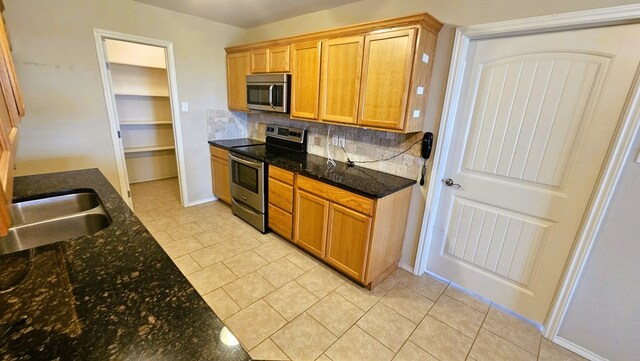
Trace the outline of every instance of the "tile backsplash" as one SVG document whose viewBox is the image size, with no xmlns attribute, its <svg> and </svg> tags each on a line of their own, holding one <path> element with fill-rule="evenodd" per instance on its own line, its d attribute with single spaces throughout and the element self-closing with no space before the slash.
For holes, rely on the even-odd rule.
<svg viewBox="0 0 640 361">
<path fill-rule="evenodd" d="M 267 113 L 255 113 L 246 115 L 246 128 L 248 136 L 255 139 L 265 140 L 266 124 L 275 124 L 307 129 L 308 143 L 307 151 L 312 154 L 327 157 L 329 151 L 332 158 L 338 161 L 346 162 L 347 158 L 341 148 L 327 143 L 335 135 L 345 135 L 345 149 L 350 159 L 354 161 L 366 161 L 382 159 L 386 159 L 411 147 L 408 151 L 403 154 L 388 160 L 369 163 L 355 163 L 360 166 L 412 179 L 416 179 L 420 172 L 422 164 L 420 156 L 420 143 L 410 146 L 422 139 L 422 133 L 403 134 L 365 129 L 359 128 L 291 120 L 287 114 Z M 329 130 L 329 137 L 326 135 Z"/>
<path fill-rule="evenodd" d="M 238 138 L 243 138 L 248 137 L 247 124 L 247 114 L 239 112 L 232 112 L 228 110 L 211 109 L 207 109 L 206 113 L 207 125 L 208 140 L 214 140 Z"/>
</svg>

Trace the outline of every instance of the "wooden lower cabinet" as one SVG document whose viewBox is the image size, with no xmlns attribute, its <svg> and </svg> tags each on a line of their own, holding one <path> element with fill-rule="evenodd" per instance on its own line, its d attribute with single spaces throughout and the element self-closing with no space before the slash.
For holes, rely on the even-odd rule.
<svg viewBox="0 0 640 361">
<path fill-rule="evenodd" d="M 327 246 L 325 256 L 325 261 L 347 274 L 351 277 L 360 281 L 364 281 L 365 267 L 370 236 L 372 217 L 367 216 L 350 209 L 334 203 L 331 203 L 329 208 Z"/>
<path fill-rule="evenodd" d="M 24 113 L 24 106 L 13 63 L 9 42 L 4 23 L 4 19 L 0 15 L 0 151 L 1 155 L 0 162 L 0 236 L 5 236 L 8 232 L 11 222 L 9 211 L 13 196 L 13 182 L 14 162 L 18 141 L 18 125 Z"/>
<path fill-rule="evenodd" d="M 374 287 L 397 268 L 400 258 L 409 207 L 411 188 L 407 188 L 379 199 L 370 199 L 303 176 L 297 175 L 295 182 L 294 230 L 294 243 L 329 264 L 349 277 L 370 288 Z"/>
<path fill-rule="evenodd" d="M 327 230 L 327 223 L 328 219 L 330 202 L 314 195 L 301 190 L 297 190 L 295 200 L 295 207 L 294 216 L 295 220 L 294 235 L 294 243 L 295 243 L 317 257 L 324 259 Z"/>
<path fill-rule="evenodd" d="M 293 206 L 294 202 L 293 195 L 294 174 L 292 172 L 275 167 L 270 165 L 268 171 L 268 226 L 276 233 L 290 242 L 293 238 Z"/>
<path fill-rule="evenodd" d="M 269 202 L 268 209 L 268 227 L 273 231 L 289 241 L 292 239 L 292 227 L 293 223 L 292 214 L 285 211 L 274 205 Z"/>
<path fill-rule="evenodd" d="M 228 155 L 228 151 L 214 147 L 210 147 L 211 153 L 211 168 L 213 185 L 212 186 L 213 192 L 216 197 L 228 204 L 231 204 L 230 181 L 230 177 Z"/>
</svg>

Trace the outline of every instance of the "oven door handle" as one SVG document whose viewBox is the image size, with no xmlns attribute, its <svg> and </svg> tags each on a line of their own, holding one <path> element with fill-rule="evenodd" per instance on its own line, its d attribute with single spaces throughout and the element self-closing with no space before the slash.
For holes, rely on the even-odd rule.
<svg viewBox="0 0 640 361">
<path fill-rule="evenodd" d="M 229 155 L 230 159 L 239 163 L 255 168 L 261 168 L 263 164 L 262 162 L 256 162 L 243 159 L 233 155 L 233 154 L 230 153 Z"/>
<path fill-rule="evenodd" d="M 269 104 L 274 110 L 275 108 L 275 106 L 273 104 L 273 90 L 275 86 L 275 84 L 271 84 L 269 88 Z"/>
</svg>

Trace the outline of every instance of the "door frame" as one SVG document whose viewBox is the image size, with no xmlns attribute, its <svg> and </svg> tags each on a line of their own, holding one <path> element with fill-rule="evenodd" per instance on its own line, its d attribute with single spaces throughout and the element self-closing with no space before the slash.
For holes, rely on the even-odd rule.
<svg viewBox="0 0 640 361">
<path fill-rule="evenodd" d="M 434 232 L 436 216 L 445 170 L 448 155 L 446 151 L 449 147 L 454 129 L 456 114 L 459 102 L 469 46 L 472 40 L 488 39 L 509 36 L 537 34 L 545 32 L 570 30 L 636 23 L 640 22 L 640 4 L 629 5 L 505 21 L 457 28 L 456 31 L 447 85 L 432 167 L 433 171 L 429 181 L 428 190 L 413 274 L 420 275 L 426 271 L 430 242 Z M 640 126 L 640 69 L 636 76 L 603 167 L 584 217 L 555 296 L 543 327 L 543 335 L 555 341 L 561 324 L 578 281 L 596 237 L 599 228 L 605 217 L 609 202 L 622 171 L 624 163 L 632 145 L 633 136 Z"/>
<path fill-rule="evenodd" d="M 166 57 L 171 109 L 173 121 L 172 123 L 178 172 L 179 187 L 181 204 L 183 207 L 188 204 L 188 195 L 181 123 L 174 55 L 173 42 L 106 30 L 94 28 L 94 35 L 99 66 L 111 132 L 112 141 L 120 185 L 120 192 L 125 201 L 132 210 L 131 196 L 125 197 L 130 192 L 124 152 L 121 140 L 117 133 L 120 132 L 114 93 L 108 68 L 106 49 L 103 41 L 107 39 L 117 40 L 164 48 Z"/>
</svg>

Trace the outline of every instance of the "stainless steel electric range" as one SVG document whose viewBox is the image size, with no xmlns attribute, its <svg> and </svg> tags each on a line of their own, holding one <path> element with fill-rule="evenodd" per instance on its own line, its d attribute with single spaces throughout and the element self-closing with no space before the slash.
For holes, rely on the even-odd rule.
<svg viewBox="0 0 640 361">
<path fill-rule="evenodd" d="M 306 137 L 306 131 L 302 129 L 273 125 L 267 125 L 266 132 L 266 144 L 244 146 L 231 148 L 229 153 L 230 183 L 233 213 L 264 233 L 267 231 L 268 177 L 268 169 L 266 165 L 266 160 L 294 153 L 305 153 L 307 144 Z"/>
</svg>

